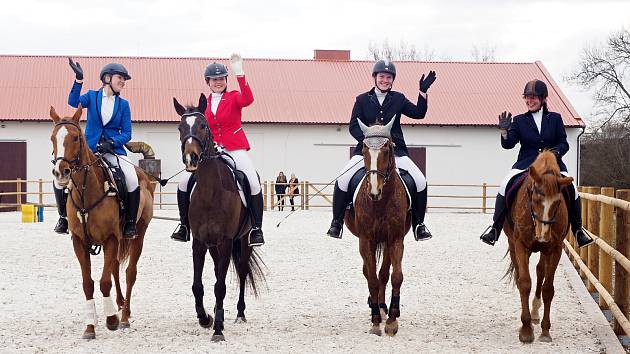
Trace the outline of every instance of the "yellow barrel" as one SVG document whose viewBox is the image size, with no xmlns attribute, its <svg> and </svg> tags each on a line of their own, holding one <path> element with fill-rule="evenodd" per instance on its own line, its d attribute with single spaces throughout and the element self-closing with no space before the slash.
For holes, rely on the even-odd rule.
<svg viewBox="0 0 630 354">
<path fill-rule="evenodd" d="M 37 222 L 37 215 L 36 206 L 29 204 L 25 204 L 21 205 L 22 218 L 22 222 L 24 223 L 28 223 Z"/>
</svg>

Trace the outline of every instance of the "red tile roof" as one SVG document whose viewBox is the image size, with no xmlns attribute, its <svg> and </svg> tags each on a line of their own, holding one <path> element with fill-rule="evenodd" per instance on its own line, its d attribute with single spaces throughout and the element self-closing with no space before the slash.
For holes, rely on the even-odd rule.
<svg viewBox="0 0 630 354">
<path fill-rule="evenodd" d="M 430 70 L 436 70 L 437 80 L 429 91 L 429 107 L 426 119 L 419 121 L 403 117 L 403 124 L 442 125 L 495 125 L 499 112 L 506 110 L 516 113 L 525 111 L 521 96 L 525 82 L 537 78 L 549 83 L 549 109 L 559 112 L 567 126 L 581 126 L 585 124 L 541 63 L 496 63 L 403 61 L 396 64 L 398 74 L 393 89 L 403 92 L 413 103 L 417 97 L 419 77 Z M 348 124 L 355 97 L 373 86 L 371 75 L 373 61 L 257 59 L 245 59 L 244 68 L 254 93 L 255 102 L 242 112 L 244 121 L 253 123 Z M 133 78 L 127 85 L 122 95 L 130 101 L 133 121 L 152 122 L 171 122 L 179 120 L 172 106 L 172 96 L 183 102 L 196 103 L 201 92 L 208 93 L 203 77 L 204 66 L 213 61 L 228 63 L 227 59 L 201 58 L 109 57 L 74 57 L 82 65 L 86 78 L 83 89 L 99 87 L 98 74 L 102 66 L 109 62 L 119 62 L 126 66 Z M 60 56 L 34 56 L 0 55 L 0 95 L 4 104 L 0 105 L 0 120 L 48 120 L 48 107 L 53 104 L 59 113 L 70 113 L 67 98 L 74 75 L 68 65 L 67 58 Z M 233 76 L 228 80 L 228 89 L 238 88 Z"/>
</svg>

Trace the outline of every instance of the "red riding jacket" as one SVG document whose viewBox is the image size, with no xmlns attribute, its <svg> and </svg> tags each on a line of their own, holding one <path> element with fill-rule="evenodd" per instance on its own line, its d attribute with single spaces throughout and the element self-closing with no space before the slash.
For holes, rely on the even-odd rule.
<svg viewBox="0 0 630 354">
<path fill-rule="evenodd" d="M 252 91 L 244 76 L 237 76 L 240 92 L 236 90 L 224 92 L 217 108 L 216 115 L 211 112 L 211 93 L 208 97 L 208 105 L 205 114 L 216 144 L 221 146 L 228 150 L 238 150 L 242 149 L 249 150 L 250 146 L 241 123 L 241 109 L 250 105 L 254 100 Z"/>
</svg>

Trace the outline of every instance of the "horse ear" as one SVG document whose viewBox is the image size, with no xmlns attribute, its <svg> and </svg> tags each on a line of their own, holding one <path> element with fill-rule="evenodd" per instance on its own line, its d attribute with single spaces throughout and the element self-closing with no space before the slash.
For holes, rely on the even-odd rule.
<svg viewBox="0 0 630 354">
<path fill-rule="evenodd" d="M 368 126 L 366 126 L 357 116 L 357 121 L 361 130 L 362 130 L 362 131 L 365 136 L 366 131 L 368 130 Z"/>
<path fill-rule="evenodd" d="M 198 110 L 204 115 L 207 107 L 207 99 L 206 97 L 202 92 L 199 99 Z"/>
<path fill-rule="evenodd" d="M 185 108 L 179 103 L 175 97 L 173 97 L 173 99 L 174 107 L 178 115 L 181 116 L 185 113 Z"/>
<path fill-rule="evenodd" d="M 82 110 L 83 108 L 81 104 L 79 104 L 76 111 L 75 112 L 72 118 L 73 121 L 78 124 L 82 115 Z"/>
<path fill-rule="evenodd" d="M 566 177 L 561 177 L 557 179 L 559 187 L 564 187 L 570 185 L 573 181 L 573 177 L 568 176 Z"/>
<path fill-rule="evenodd" d="M 57 124 L 61 119 L 56 112 L 53 106 L 50 106 L 50 113 L 49 111 L 50 116 L 55 124 Z"/>
<path fill-rule="evenodd" d="M 540 175 L 533 166 L 530 166 L 528 170 L 529 172 L 530 177 L 537 183 L 540 183 L 541 181 L 542 180 Z"/>
</svg>

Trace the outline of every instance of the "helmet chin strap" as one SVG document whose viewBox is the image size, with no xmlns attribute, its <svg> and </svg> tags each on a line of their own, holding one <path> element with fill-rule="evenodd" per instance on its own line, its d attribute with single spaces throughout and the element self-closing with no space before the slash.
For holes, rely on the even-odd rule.
<svg viewBox="0 0 630 354">
<path fill-rule="evenodd" d="M 109 86 L 110 88 L 110 89 L 115 96 L 119 96 L 120 94 L 120 92 L 116 92 L 113 88 L 111 84 L 111 76 L 110 78 L 110 82 L 105 82 L 105 80 L 102 81 L 103 85 L 102 84 L 103 89 L 105 86 Z"/>
<path fill-rule="evenodd" d="M 379 90 L 382 93 L 387 93 L 391 91 L 393 85 L 389 85 L 391 86 L 386 90 L 384 91 L 379 88 L 376 81 L 376 77 L 374 77 L 374 83 L 375 89 Z"/>
</svg>

